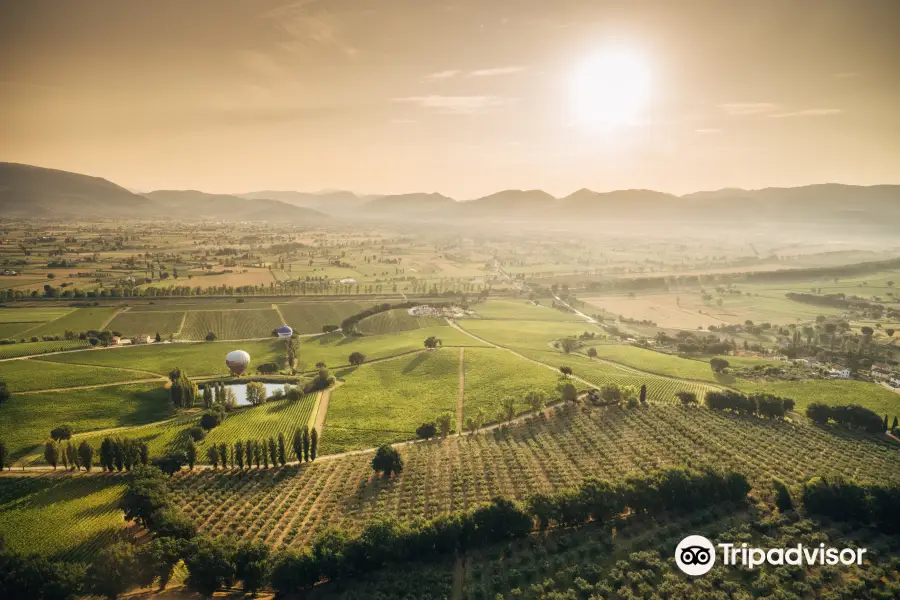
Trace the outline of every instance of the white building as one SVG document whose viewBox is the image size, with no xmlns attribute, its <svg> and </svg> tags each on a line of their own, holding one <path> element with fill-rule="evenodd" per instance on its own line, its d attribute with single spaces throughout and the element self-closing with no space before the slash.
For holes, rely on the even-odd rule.
<svg viewBox="0 0 900 600">
<path fill-rule="evenodd" d="M 835 378 L 842 379 L 850 379 L 850 369 L 829 369 L 829 375 Z"/>
</svg>

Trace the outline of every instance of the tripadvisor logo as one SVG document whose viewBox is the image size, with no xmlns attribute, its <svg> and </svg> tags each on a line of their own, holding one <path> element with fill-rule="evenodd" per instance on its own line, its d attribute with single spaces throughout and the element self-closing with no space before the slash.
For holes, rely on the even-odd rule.
<svg viewBox="0 0 900 600">
<path fill-rule="evenodd" d="M 788 548 L 774 548 L 768 549 L 749 547 L 747 543 L 720 543 L 715 545 L 707 538 L 697 535 L 690 535 L 682 540 L 675 549 L 675 561 L 681 571 L 692 576 L 703 575 L 710 571 L 716 563 L 716 546 L 720 549 L 723 566 L 742 567 L 752 570 L 756 567 L 766 564 L 775 566 L 790 565 L 861 565 L 866 548 L 843 548 L 825 547 L 824 543 L 811 547 L 801 544 Z"/>
</svg>

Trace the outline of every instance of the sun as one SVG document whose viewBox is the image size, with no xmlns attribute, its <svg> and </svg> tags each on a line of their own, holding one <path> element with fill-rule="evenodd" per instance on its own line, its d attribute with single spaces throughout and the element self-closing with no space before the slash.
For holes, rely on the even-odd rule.
<svg viewBox="0 0 900 600">
<path fill-rule="evenodd" d="M 576 125 L 597 130 L 603 130 L 639 124 L 640 116 L 650 99 L 651 87 L 651 73 L 646 61 L 636 52 L 619 49 L 600 52 L 587 58 L 573 73 L 570 89 L 573 115 Z"/>
</svg>

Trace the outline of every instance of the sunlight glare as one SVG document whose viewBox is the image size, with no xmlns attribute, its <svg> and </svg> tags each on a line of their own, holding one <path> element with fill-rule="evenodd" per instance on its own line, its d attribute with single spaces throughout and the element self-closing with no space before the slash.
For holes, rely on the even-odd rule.
<svg viewBox="0 0 900 600">
<path fill-rule="evenodd" d="M 602 130 L 638 124 L 640 115 L 649 100 L 651 88 L 651 78 L 648 66 L 641 56 L 632 51 L 620 49 L 604 51 L 590 57 L 577 68 L 572 78 L 570 91 L 574 119 L 577 125 L 597 130 Z"/>
</svg>

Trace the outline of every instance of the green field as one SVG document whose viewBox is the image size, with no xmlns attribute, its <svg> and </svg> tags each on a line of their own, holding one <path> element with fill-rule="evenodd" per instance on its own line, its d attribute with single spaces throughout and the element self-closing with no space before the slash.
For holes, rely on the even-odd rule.
<svg viewBox="0 0 900 600">
<path fill-rule="evenodd" d="M 154 384 L 138 384 L 90 389 L 15 395 L 0 406 L 0 438 L 6 442 L 15 457 L 47 440 L 51 429 L 62 424 L 69 424 L 75 434 L 93 430 L 150 423 L 172 416 L 173 410 L 168 394 L 161 382 Z"/>
<path fill-rule="evenodd" d="M 6 324 L 11 323 L 45 323 L 62 317 L 76 310 L 68 307 L 54 307 L 52 308 L 0 308 L 0 323 Z"/>
<path fill-rule="evenodd" d="M 296 401 L 282 400 L 268 402 L 260 406 L 244 408 L 231 412 L 223 423 L 209 432 L 199 446 L 205 449 L 209 444 L 225 442 L 231 444 L 238 440 L 259 440 L 275 437 L 280 433 L 284 435 L 290 452 L 292 440 L 296 427 L 307 427 L 314 406 L 317 394 L 313 392 Z M 201 462 L 207 463 L 205 453 L 199 456 Z"/>
<path fill-rule="evenodd" d="M 348 301 L 337 301 L 333 302 L 291 302 L 277 305 L 287 323 L 297 334 L 321 333 L 323 325 L 334 325 L 339 326 L 344 319 L 371 307 L 375 303 Z"/>
<path fill-rule="evenodd" d="M 185 312 L 141 311 L 130 310 L 117 315 L 109 325 L 109 329 L 128 337 L 140 335 L 148 335 L 154 337 L 157 333 L 164 339 L 180 330 L 182 321 L 185 316 Z"/>
<path fill-rule="evenodd" d="M 86 340 L 73 339 L 75 340 L 70 340 L 31 342 L 0 345 L 0 359 L 12 358 L 25 356 L 38 355 L 52 352 L 67 351 L 90 347 L 90 343 Z M 0 372 L 2 372 L 2 365 L 0 365 Z"/>
<path fill-rule="evenodd" d="M 380 443 L 398 441 L 414 438 L 416 428 L 422 423 L 434 420 L 445 411 L 454 414 L 454 428 L 457 403 L 459 355 L 458 351 L 446 349 L 419 353 L 412 356 L 356 368 L 344 375 L 346 383 L 332 392 L 322 442 L 322 454 L 367 447 L 376 439 Z M 369 432 L 364 442 L 346 444 L 330 438 L 330 432 L 336 429 Z"/>
<path fill-rule="evenodd" d="M 708 363 L 698 360 L 687 359 L 676 356 L 634 346 L 603 344 L 592 345 L 596 350 L 599 358 L 618 363 L 641 370 L 662 375 L 713 382 L 717 381 L 714 373 Z M 581 355 L 586 352 L 586 347 L 578 351 Z M 730 361 L 731 357 L 723 357 Z"/>
<path fill-rule="evenodd" d="M 474 310 L 480 316 L 487 319 L 506 319 L 526 321 L 530 320 L 543 321 L 584 321 L 576 315 L 553 308 L 548 300 L 546 305 L 535 305 L 525 300 L 513 300 L 489 299 L 474 305 Z"/>
<path fill-rule="evenodd" d="M 65 388 L 147 379 L 152 378 L 151 374 L 117 368 L 108 368 L 100 369 L 74 364 L 60 364 L 64 361 L 51 361 L 40 359 L 19 359 L 0 362 L 0 379 L 6 380 L 11 393 L 39 390 Z M 56 359 L 70 357 L 81 353 L 53 355 L 46 357 Z M 88 354 L 97 351 L 83 351 Z"/>
<path fill-rule="evenodd" d="M 497 345 L 518 350 L 551 350 L 550 343 L 559 338 L 581 334 L 586 331 L 603 335 L 601 331 L 596 327 L 584 322 L 575 323 L 563 322 L 517 321 L 465 319 L 459 321 L 459 326 L 477 336 Z"/>
<path fill-rule="evenodd" d="M 169 452 L 178 451 L 183 451 L 188 439 L 188 428 L 199 424 L 200 409 L 195 409 L 189 412 L 184 412 L 173 418 L 144 425 L 138 425 L 118 430 L 109 434 L 111 437 L 131 438 L 147 444 L 151 457 L 161 456 Z M 85 440 L 97 450 L 107 434 L 102 433 L 89 433 L 73 436 L 78 441 Z M 95 463 L 99 465 L 99 456 L 95 453 Z M 37 462 L 42 462 L 43 458 L 37 457 Z M 198 461 L 204 458 L 198 455 Z"/>
<path fill-rule="evenodd" d="M 444 346 L 482 346 L 482 343 L 461 332 L 446 326 L 440 326 L 413 330 L 389 335 L 343 337 L 342 333 L 338 333 L 299 339 L 298 359 L 308 371 L 313 369 L 315 364 L 320 361 L 325 362 L 330 368 L 349 364 L 348 357 L 353 352 L 362 352 L 368 360 L 378 359 L 423 349 L 425 339 L 430 336 L 435 336 L 442 340 Z"/>
<path fill-rule="evenodd" d="M 108 545 L 119 535 L 124 533 L 123 513 L 118 508 L 118 501 L 126 486 L 123 475 L 67 476 L 61 473 L 43 475 L 39 477 L 0 477 L 0 529 L 7 547 L 25 553 L 36 552 L 59 559 L 77 561 L 90 561 L 97 552 Z"/>
<path fill-rule="evenodd" d="M 887 414 L 892 422 L 894 416 L 900 417 L 900 394 L 877 384 L 867 382 L 847 380 L 760 381 L 759 381 L 739 379 L 736 387 L 745 392 L 763 392 L 794 399 L 796 404 L 795 412 L 803 413 L 808 405 L 813 402 L 820 402 L 830 405 L 841 405 L 858 404 L 870 409 L 882 416 Z"/>
<path fill-rule="evenodd" d="M 79 308 L 72 311 L 59 318 L 55 319 L 27 332 L 28 336 L 63 335 L 67 330 L 77 333 L 93 330 L 100 330 L 118 312 L 118 308 L 94 307 L 90 308 Z"/>
<path fill-rule="evenodd" d="M 209 332 L 214 332 L 219 340 L 236 340 L 271 337 L 273 330 L 283 325 L 277 310 L 270 308 L 261 310 L 238 309 L 217 311 L 207 310 L 188 312 L 184 327 L 180 335 L 181 339 L 198 340 L 204 340 Z"/>
<path fill-rule="evenodd" d="M 368 335 L 389 334 L 430 327 L 440 326 L 444 324 L 444 320 L 436 318 L 410 316 L 407 309 L 396 309 L 379 313 L 364 319 L 358 324 L 357 329 L 360 333 Z"/>
<path fill-rule="evenodd" d="M 267 362 L 277 362 L 280 366 L 284 360 L 284 341 L 272 340 L 215 343 L 191 343 L 155 344 L 71 353 L 46 357 L 46 360 L 61 363 L 66 363 L 140 369 L 166 376 L 175 367 L 184 369 L 191 377 L 221 375 L 228 374 L 229 370 L 225 365 L 225 357 L 232 349 L 243 349 L 251 355 L 251 371 L 257 365 Z"/>
<path fill-rule="evenodd" d="M 465 357 L 464 424 L 466 418 L 475 418 L 478 410 L 483 410 L 487 421 L 498 421 L 497 415 L 501 411 L 503 399 L 507 396 L 516 398 L 516 413 L 531 409 L 524 399 L 525 394 L 532 390 L 539 390 L 546 394 L 548 402 L 556 399 L 555 388 L 560 375 L 549 369 L 522 359 L 506 351 L 498 349 L 466 349 Z"/>
</svg>

